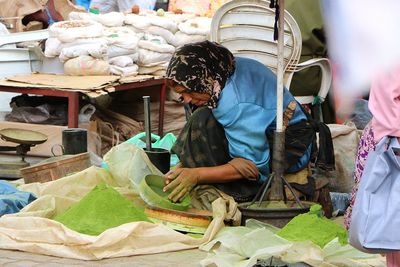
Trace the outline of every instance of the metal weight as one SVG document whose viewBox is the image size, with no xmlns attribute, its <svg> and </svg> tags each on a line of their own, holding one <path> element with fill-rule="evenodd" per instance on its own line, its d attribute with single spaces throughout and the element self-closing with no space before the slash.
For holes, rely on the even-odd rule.
<svg viewBox="0 0 400 267">
<path fill-rule="evenodd" d="M 87 131 L 86 129 L 78 128 L 69 128 L 62 131 L 62 145 L 64 149 L 64 154 L 69 155 L 79 154 L 82 153 L 87 152 Z"/>
</svg>

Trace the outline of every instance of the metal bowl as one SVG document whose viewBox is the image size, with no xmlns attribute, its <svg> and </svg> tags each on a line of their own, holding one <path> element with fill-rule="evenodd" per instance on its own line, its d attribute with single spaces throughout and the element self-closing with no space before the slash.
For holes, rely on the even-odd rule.
<svg viewBox="0 0 400 267">
<path fill-rule="evenodd" d="M 46 135 L 36 131 L 27 130 L 23 129 L 11 128 L 8 128 L 0 130 L 0 135 L 3 140 L 20 144 L 25 144 L 32 145 L 44 143 L 48 138 Z"/>
<path fill-rule="evenodd" d="M 284 226 L 292 219 L 296 216 L 300 214 L 305 213 L 309 211 L 310 207 L 316 203 L 305 201 L 301 202 L 304 207 L 299 207 L 295 201 L 287 201 L 287 208 L 277 207 L 278 208 L 263 207 L 266 202 L 262 202 L 260 207 L 257 207 L 257 203 L 249 206 L 250 202 L 240 203 L 238 207 L 242 214 L 242 220 L 241 224 L 244 225 L 246 220 L 252 218 L 256 219 L 260 221 L 268 223 L 280 228 Z"/>
<path fill-rule="evenodd" d="M 187 210 L 191 204 L 191 200 L 190 196 L 185 197 L 181 202 L 174 203 L 167 197 L 170 192 L 163 192 L 163 188 L 166 186 L 164 182 L 165 178 L 161 176 L 155 175 L 147 175 L 141 182 L 139 185 L 140 194 L 144 201 L 150 205 L 156 207 L 174 210 L 183 211 Z"/>
</svg>

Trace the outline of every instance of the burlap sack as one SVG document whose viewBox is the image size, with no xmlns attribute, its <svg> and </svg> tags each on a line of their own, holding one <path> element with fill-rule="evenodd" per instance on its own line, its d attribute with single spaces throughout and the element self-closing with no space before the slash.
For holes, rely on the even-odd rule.
<svg viewBox="0 0 400 267">
<path fill-rule="evenodd" d="M 12 32 L 19 32 L 27 30 L 26 26 L 22 25 L 22 19 L 27 15 L 32 14 L 42 9 L 47 4 L 49 0 L 0 0 L 0 17 L 6 17 L 4 18 L 13 17 L 19 17 L 15 19 L 6 20 L 7 24 L 12 24 L 13 28 L 9 30 Z M 68 14 L 73 11 L 84 11 L 82 7 L 75 6 L 68 0 L 51 0 L 54 4 L 55 10 L 61 15 L 64 20 L 68 20 Z"/>
</svg>

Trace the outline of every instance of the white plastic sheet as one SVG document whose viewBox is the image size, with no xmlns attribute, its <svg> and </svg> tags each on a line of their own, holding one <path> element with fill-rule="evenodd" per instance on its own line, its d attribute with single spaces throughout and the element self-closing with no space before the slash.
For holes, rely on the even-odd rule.
<svg viewBox="0 0 400 267">
<path fill-rule="evenodd" d="M 321 267 L 346 266 L 350 267 L 365 266 L 386 266 L 384 257 L 377 255 L 360 252 L 349 245 L 341 246 L 337 239 L 333 240 L 322 249 L 310 241 L 304 242 L 290 242 L 274 234 L 277 230 L 272 226 L 263 224 L 253 220 L 248 220 L 246 227 L 227 227 L 221 230 L 214 240 L 200 247 L 200 249 L 211 252 L 201 263 L 202 266 L 208 266 L 214 264 L 220 267 L 250 267 L 256 264 L 258 259 L 275 264 L 285 264 L 305 263 L 317 267 Z"/>
</svg>

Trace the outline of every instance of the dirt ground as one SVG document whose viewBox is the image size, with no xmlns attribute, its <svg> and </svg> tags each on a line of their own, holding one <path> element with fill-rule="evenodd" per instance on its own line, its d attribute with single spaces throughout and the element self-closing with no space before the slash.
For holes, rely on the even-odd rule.
<svg viewBox="0 0 400 267">
<path fill-rule="evenodd" d="M 172 267 L 191 267 L 200 266 L 200 261 L 206 257 L 207 253 L 196 249 L 182 251 L 158 254 L 115 258 L 96 261 L 87 261 L 49 256 L 9 250 L 0 250 L 0 266 L 5 267 L 28 267 L 35 266 L 39 267 L 46 266 L 97 266 L 127 267 L 138 266 L 142 267 L 149 266 L 155 266 L 160 267 L 165 266 Z"/>
</svg>

